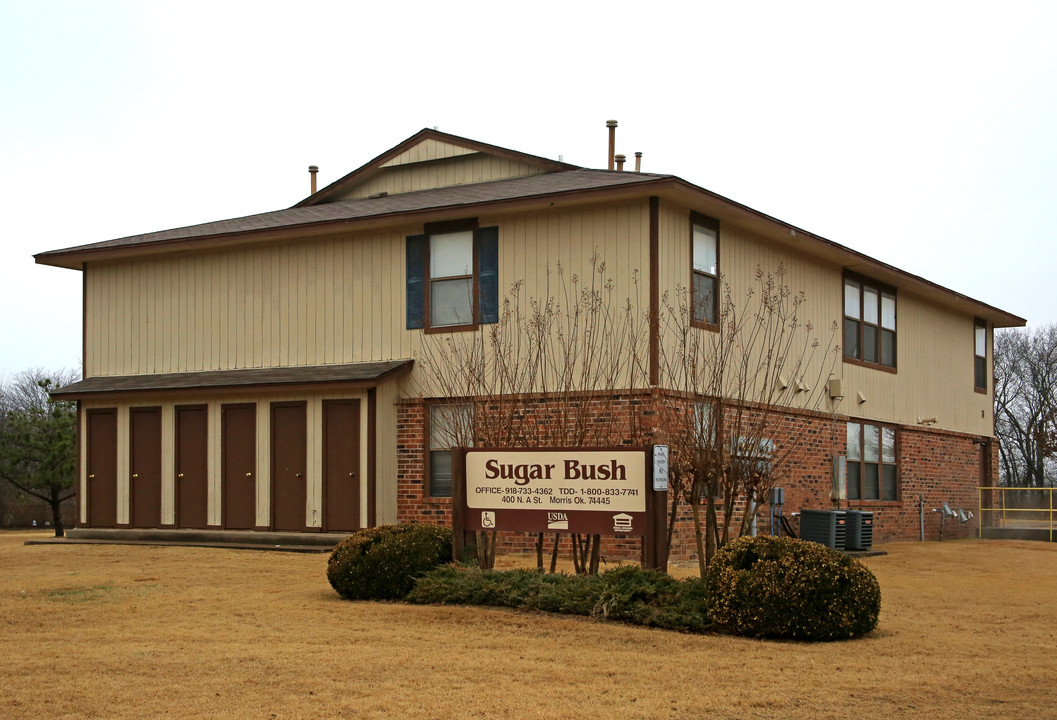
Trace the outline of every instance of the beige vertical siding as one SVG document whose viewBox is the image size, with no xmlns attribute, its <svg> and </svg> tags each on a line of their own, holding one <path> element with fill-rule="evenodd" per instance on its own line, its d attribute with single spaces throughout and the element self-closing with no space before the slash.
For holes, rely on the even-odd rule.
<svg viewBox="0 0 1057 720">
<path fill-rule="evenodd" d="M 92 266 L 88 272 L 86 376 L 142 374 L 354 362 L 410 356 L 410 344 L 403 330 L 404 232 L 364 238 L 311 242 L 218 254 Z M 152 277 L 155 282 L 136 285 L 135 278 Z"/>
<path fill-rule="evenodd" d="M 311 241 L 264 248 L 91 266 L 88 272 L 88 324 L 86 377 L 342 363 L 413 357 L 421 332 L 405 330 L 405 238 L 420 227 L 372 235 Z M 505 294 L 516 280 L 524 280 L 523 298 L 557 295 L 561 286 L 560 266 L 568 284 L 576 273 L 583 288 L 601 277 L 589 271 L 593 253 L 604 263 L 614 299 L 648 302 L 648 205 L 644 202 L 636 206 L 613 206 L 584 211 L 480 219 L 481 225 L 500 225 L 500 289 Z"/>
<path fill-rule="evenodd" d="M 435 139 L 425 139 L 403 153 L 383 164 L 383 168 L 461 156 L 476 154 L 478 151 L 461 146 L 443 142 Z"/>
<path fill-rule="evenodd" d="M 477 153 L 473 153 L 441 160 L 415 161 L 411 164 L 388 164 L 384 168 L 334 199 L 336 201 L 366 197 L 381 192 L 393 194 L 457 185 L 533 175 L 547 172 L 537 166 L 515 160 Z"/>
<path fill-rule="evenodd" d="M 834 374 L 844 379 L 844 399 L 828 408 L 840 414 L 891 423 L 915 425 L 919 418 L 938 417 L 937 428 L 983 435 L 993 435 L 991 395 L 973 392 L 973 318 L 929 304 L 904 289 L 897 293 L 897 374 L 836 360 Z M 720 225 L 720 271 L 738 299 L 753 285 L 756 267 L 773 272 L 780 264 L 786 269 L 786 284 L 793 290 L 806 294 L 801 317 L 814 323 L 816 336 L 823 342 L 832 337 L 837 345 L 843 342 L 840 332 L 843 316 L 843 268 L 813 259 L 778 246 L 727 222 Z M 672 297 L 685 290 L 690 283 L 689 208 L 661 205 L 661 289 Z M 859 391 L 868 399 L 864 404 L 857 401 Z M 837 334 L 832 336 L 829 327 L 837 322 Z M 818 363 L 808 377 L 817 376 Z"/>
<path fill-rule="evenodd" d="M 376 450 L 376 521 L 378 525 L 397 523 L 397 492 L 398 458 L 397 449 L 397 402 L 404 392 L 396 382 L 384 384 L 378 387 L 376 395 L 376 421 L 377 427 Z M 363 522 L 366 523 L 366 487 L 360 504 L 363 509 Z M 366 420 L 367 402 L 362 405 L 364 416 L 363 428 L 367 427 Z M 363 462 L 366 463 L 366 431 L 364 431 L 364 445 Z"/>
</svg>

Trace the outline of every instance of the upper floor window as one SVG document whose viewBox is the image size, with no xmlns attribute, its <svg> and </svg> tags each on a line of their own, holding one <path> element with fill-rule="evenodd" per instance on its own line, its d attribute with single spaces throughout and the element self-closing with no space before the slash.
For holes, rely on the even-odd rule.
<svg viewBox="0 0 1057 720">
<path fill-rule="evenodd" d="M 429 235 L 429 287 L 427 292 L 429 299 L 429 325 L 434 328 L 470 325 L 474 324 L 474 234 L 472 230 Z"/>
<path fill-rule="evenodd" d="M 843 334 L 844 358 L 895 369 L 896 365 L 896 297 L 895 290 L 858 276 L 846 275 L 844 279 L 844 323 Z"/>
<path fill-rule="evenodd" d="M 692 212 L 691 218 L 692 270 L 691 296 L 692 302 L 692 319 L 694 324 L 705 326 L 714 326 L 718 324 L 718 297 L 719 291 L 718 268 L 719 242 L 719 224 L 717 220 Z"/>
<path fill-rule="evenodd" d="M 460 221 L 426 224 L 425 234 L 409 236 L 406 240 L 406 328 L 433 331 L 473 330 L 477 325 L 498 322 L 498 227 L 478 228 L 476 219 Z"/>
<path fill-rule="evenodd" d="M 849 500 L 898 500 L 899 492 L 896 441 L 896 432 L 894 428 L 853 421 L 847 423 L 847 487 Z"/>
<path fill-rule="evenodd" d="M 986 321 L 977 318 L 974 323 L 974 375 L 975 389 L 980 392 L 987 392 L 987 328 Z"/>
</svg>

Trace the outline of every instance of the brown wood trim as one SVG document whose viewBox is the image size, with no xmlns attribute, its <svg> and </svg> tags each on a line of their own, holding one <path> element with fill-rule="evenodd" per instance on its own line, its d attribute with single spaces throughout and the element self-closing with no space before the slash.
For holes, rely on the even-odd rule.
<svg viewBox="0 0 1057 720">
<path fill-rule="evenodd" d="M 87 336 L 88 332 L 87 323 L 87 262 L 81 262 L 82 280 L 82 353 L 81 357 L 82 377 L 86 376 L 88 372 L 87 343 Z"/>
<path fill-rule="evenodd" d="M 318 445 L 320 449 L 322 463 L 321 490 L 320 528 L 309 527 L 309 531 L 329 531 L 330 521 L 328 514 L 329 503 L 328 498 L 328 476 L 329 472 L 327 453 L 328 421 L 327 407 L 333 405 L 356 405 L 359 412 L 360 398 L 341 398 L 337 399 L 324 399 L 321 403 L 321 434 Z M 358 444 L 361 438 L 357 436 L 356 440 Z M 359 477 L 358 467 L 356 476 Z M 359 521 L 357 517 L 357 525 Z"/>
<path fill-rule="evenodd" d="M 158 405 L 129 407 L 128 412 L 128 445 L 127 449 L 128 463 L 128 521 L 123 526 L 134 527 L 136 518 L 134 514 L 135 502 L 135 484 L 132 477 L 133 469 L 133 449 L 135 440 L 134 433 L 133 414 L 140 412 L 155 412 L 159 414 L 159 426 L 161 422 L 162 406 Z M 159 507 L 159 525 L 161 525 L 160 518 L 161 512 Z M 159 492 L 159 502 L 162 497 Z"/>
<path fill-rule="evenodd" d="M 880 291 L 887 292 L 895 295 L 898 303 L 898 289 L 897 287 L 875 279 L 852 270 L 844 269 L 842 273 L 842 289 L 844 278 L 850 279 L 860 283 L 872 286 Z M 843 317 L 843 292 L 842 295 L 842 310 L 841 314 Z"/>
<path fill-rule="evenodd" d="M 660 321 L 659 256 L 659 212 L 660 202 L 658 196 L 650 196 L 649 201 L 649 357 L 649 385 L 656 386 L 660 384 Z"/>
<path fill-rule="evenodd" d="M 479 302 L 479 254 L 478 219 L 474 217 L 426 223 L 423 232 L 426 236 L 424 260 L 424 298 L 423 333 L 428 334 L 473 331 L 478 330 L 480 313 Z M 471 314 L 473 322 L 466 325 L 433 327 L 431 323 L 432 319 L 431 306 L 431 290 L 433 279 L 430 272 L 432 247 L 429 235 L 460 231 L 473 230 L 472 251 L 472 287 L 471 292 L 472 298 Z M 468 276 L 453 276 L 445 279 L 456 279 Z"/>
<path fill-rule="evenodd" d="M 377 425 L 377 399 L 376 388 L 370 388 L 367 392 L 367 507 L 367 527 L 374 527 L 377 523 Z"/>
<path fill-rule="evenodd" d="M 844 501 L 849 507 L 853 504 L 857 506 L 880 505 L 901 506 L 903 502 L 903 466 L 902 462 L 903 442 L 902 434 L 905 427 L 898 424 L 850 416 L 842 421 L 845 428 L 844 441 L 844 454 L 847 455 L 847 444 L 846 425 L 852 423 L 858 424 L 860 428 L 861 455 L 865 453 L 865 442 L 862 427 L 866 425 L 871 425 L 882 429 L 887 428 L 894 431 L 895 441 L 896 495 L 896 500 L 885 500 L 877 499 L 873 500 L 861 499 Z M 883 481 L 883 467 L 893 463 L 885 463 L 879 459 L 878 466 L 878 490 L 880 494 Z M 879 447 L 879 456 L 883 454 L 883 448 Z M 860 458 L 859 464 L 863 465 L 866 461 Z M 864 475 L 860 472 L 860 481 Z"/>
<path fill-rule="evenodd" d="M 857 358 L 852 357 L 842 356 L 843 362 L 848 364 L 852 364 L 893 374 L 898 374 L 897 368 L 877 363 L 868 362 Z"/>
<path fill-rule="evenodd" d="M 716 284 L 716 290 L 713 299 L 713 310 L 718 322 L 720 312 L 719 299 L 722 292 L 721 283 L 721 226 L 719 220 L 695 211 L 691 211 L 689 226 L 689 245 L 688 249 L 690 274 L 688 287 L 689 297 L 690 325 L 694 327 L 711 331 L 719 332 L 719 323 L 696 320 L 694 314 L 694 299 L 693 230 L 695 224 L 714 230 L 716 234 L 716 258 L 717 272 L 715 276 Z"/>
<path fill-rule="evenodd" d="M 172 464 L 173 490 L 173 527 L 180 527 L 179 509 L 180 505 L 180 498 L 178 478 L 178 466 L 180 451 L 179 443 L 180 439 L 179 428 L 179 414 L 181 410 L 204 410 L 206 414 L 207 442 L 207 471 L 209 466 L 208 461 L 208 438 L 211 427 L 209 421 L 208 404 L 202 403 L 174 405 L 173 412 L 173 426 L 172 430 L 174 435 Z M 208 525 L 208 503 L 207 505 L 207 527 Z"/>
<path fill-rule="evenodd" d="M 842 275 L 840 302 L 842 359 L 849 363 L 893 373 L 897 373 L 898 368 L 899 336 L 898 310 L 899 306 L 898 288 L 844 268 Z M 881 356 L 884 330 L 881 325 L 882 297 L 885 293 L 892 295 L 896 303 L 897 320 L 895 358 L 895 364 L 891 366 L 878 362 L 871 362 L 858 358 L 846 356 L 843 349 L 847 347 L 845 336 L 845 319 L 850 319 L 859 323 L 859 332 L 858 345 L 862 351 L 865 334 L 864 329 L 867 324 L 877 329 L 877 356 Z M 845 298 L 843 293 L 848 280 L 859 284 L 859 297 L 860 317 L 854 318 L 845 314 L 844 309 Z M 866 285 L 878 290 L 878 314 L 877 323 L 869 322 L 862 316 Z"/>
<path fill-rule="evenodd" d="M 82 474 L 84 469 L 82 461 L 82 453 L 83 433 L 84 433 L 82 416 L 84 411 L 82 407 L 82 402 L 77 400 L 76 405 L 75 440 L 75 476 L 76 480 L 75 491 L 75 516 L 74 527 L 82 527 L 81 515 L 82 503 Z"/>
<path fill-rule="evenodd" d="M 422 130 L 353 171 L 349 173 L 293 206 L 295 208 L 313 205 L 324 200 L 358 181 L 363 181 L 381 171 L 386 163 L 402 154 L 407 150 L 425 140 L 431 139 L 450 144 L 543 168 L 550 171 L 570 170 L 581 169 L 577 166 L 492 145 L 427 128 Z"/>
<path fill-rule="evenodd" d="M 410 372 L 414 364 L 414 360 L 403 360 L 372 378 L 360 379 L 329 379 L 314 380 L 307 378 L 293 380 L 269 378 L 253 371 L 257 379 L 230 380 L 213 384 L 177 384 L 173 383 L 142 387 L 120 388 L 78 389 L 75 382 L 69 391 L 60 390 L 52 393 L 53 398 L 60 400 L 103 398 L 156 398 L 160 395 L 189 394 L 216 396 L 235 393 L 244 395 L 249 391 L 263 389 L 281 392 L 318 391 L 345 391 L 372 387 Z M 161 375 L 191 381 L 201 378 L 206 381 L 220 373 L 244 373 L 250 370 L 226 370 L 183 373 L 170 373 Z M 139 382 L 158 382 L 159 375 L 139 375 L 114 378 L 91 378 L 90 381 L 125 380 Z M 332 369 L 325 366 L 306 366 L 304 370 Z M 267 368 L 266 371 L 277 370 L 288 372 L 292 368 Z"/>
<path fill-rule="evenodd" d="M 277 407 L 305 407 L 306 425 L 306 442 L 305 475 L 307 475 L 307 426 L 308 422 L 307 401 L 276 401 L 269 403 L 269 432 L 270 446 L 269 451 L 271 467 L 269 469 L 269 523 L 268 530 L 275 530 L 276 495 L 275 488 L 275 474 L 274 470 L 275 460 L 274 449 L 276 444 L 275 439 L 275 423 L 274 412 Z M 301 509 L 302 531 L 308 529 L 307 522 L 307 506 Z M 304 480 L 307 484 L 307 476 Z"/>
<path fill-rule="evenodd" d="M 973 326 L 973 354 L 974 362 L 973 366 L 974 384 L 974 389 L 976 393 L 987 394 L 989 385 L 987 375 L 988 355 L 989 357 L 988 348 L 992 343 L 988 342 L 990 335 L 987 321 L 979 317 L 974 317 Z M 985 372 L 984 385 L 980 386 L 976 384 L 975 358 L 984 358 L 984 366 Z M 975 341 L 976 330 L 982 328 L 984 331 L 984 355 L 981 356 L 976 354 Z"/>
<path fill-rule="evenodd" d="M 463 231 L 475 231 L 479 228 L 478 217 L 466 218 L 425 223 L 423 227 L 423 234 L 428 235 L 448 233 Z"/>
<path fill-rule="evenodd" d="M 245 402 L 243 403 L 228 403 L 220 405 L 220 426 L 219 430 L 220 448 L 220 462 L 219 495 L 217 502 L 220 506 L 221 529 L 228 530 L 228 511 L 226 499 L 226 489 L 224 481 L 225 475 L 225 453 L 224 432 L 226 420 L 225 413 L 226 409 L 249 409 L 254 410 L 254 486 L 255 490 L 254 497 L 254 525 L 256 525 L 256 492 L 260 476 L 260 470 L 257 466 L 258 449 L 257 444 L 258 419 L 256 414 L 257 408 L 257 402 Z"/>
<path fill-rule="evenodd" d="M 86 420 L 93 415 L 103 415 L 112 414 L 114 417 L 115 429 L 115 440 L 120 429 L 117 427 L 118 419 L 117 407 L 110 407 L 108 408 L 94 408 L 85 410 Z M 91 513 L 92 509 L 91 492 L 86 492 L 84 500 L 88 527 L 93 527 L 91 520 Z M 115 505 L 117 500 L 117 478 L 118 456 L 119 450 L 115 446 Z M 90 482 L 86 476 L 85 481 L 86 491 L 90 491 Z M 114 527 L 122 526 L 117 522 L 117 510 L 115 506 L 115 516 Z M 88 451 L 92 448 L 89 444 Z"/>
<path fill-rule="evenodd" d="M 424 334 L 438 334 L 459 332 L 474 331 L 478 330 L 480 326 L 476 323 L 468 325 L 452 326 L 446 326 L 433 328 L 428 326 L 423 329 Z M 428 315 L 429 308 L 427 306 L 426 313 Z M 476 287 L 476 278 L 474 284 Z"/>
</svg>

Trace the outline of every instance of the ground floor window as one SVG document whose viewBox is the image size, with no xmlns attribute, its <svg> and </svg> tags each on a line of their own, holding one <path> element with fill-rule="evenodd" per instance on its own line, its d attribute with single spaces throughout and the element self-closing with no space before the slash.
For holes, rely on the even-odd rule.
<svg viewBox="0 0 1057 720">
<path fill-rule="evenodd" d="M 472 427 L 473 407 L 469 404 L 447 403 L 429 405 L 429 421 L 428 496 L 433 497 L 452 497 L 452 463 L 450 449 L 456 447 L 468 447 L 472 445 Z"/>
<path fill-rule="evenodd" d="M 898 472 L 896 442 L 896 432 L 894 428 L 861 422 L 852 421 L 847 423 L 847 480 L 849 500 L 898 500 Z"/>
</svg>

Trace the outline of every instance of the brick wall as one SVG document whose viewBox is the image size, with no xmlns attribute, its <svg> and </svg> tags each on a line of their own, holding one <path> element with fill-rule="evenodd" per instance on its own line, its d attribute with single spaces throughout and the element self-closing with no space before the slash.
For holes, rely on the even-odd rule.
<svg viewBox="0 0 1057 720">
<path fill-rule="evenodd" d="M 846 417 L 792 412 L 774 421 L 774 439 L 778 445 L 794 443 L 777 469 L 778 485 L 786 490 L 785 514 L 805 509 L 860 509 L 874 512 L 874 542 L 920 539 L 919 495 L 925 499 L 925 539 L 939 540 L 941 513 L 931 511 L 947 501 L 952 508 L 971 509 L 977 517 L 964 524 L 953 518 L 943 520 L 944 539 L 976 535 L 979 519 L 977 486 L 981 484 L 984 447 L 979 437 L 925 428 L 902 426 L 897 429 L 900 495 L 897 501 L 835 501 L 830 498 L 832 457 L 845 452 Z M 398 409 L 398 521 L 451 524 L 451 499 L 428 497 L 426 485 L 428 454 L 426 431 L 426 406 L 420 401 L 405 401 Z M 589 401 L 593 412 L 615 415 L 633 438 L 627 445 L 644 446 L 663 436 L 663 429 L 657 427 L 656 403 L 681 404 L 683 399 L 646 393 Z M 553 401 L 535 397 L 516 414 L 520 432 L 536 432 L 537 446 L 547 445 L 547 433 L 556 433 L 557 424 L 563 421 Z M 684 504 L 679 508 L 671 551 L 672 561 L 695 561 L 696 545 L 690 508 Z M 603 556 L 610 560 L 638 560 L 640 541 L 603 538 Z M 501 533 L 500 548 L 507 551 L 535 551 L 536 535 L 521 533 Z M 516 416 L 493 400 L 477 409 L 478 422 L 486 422 L 490 411 L 506 419 Z M 770 507 L 762 503 L 757 512 L 758 533 L 770 534 Z M 732 510 L 731 533 L 735 536 L 745 505 L 740 500 Z M 570 545 L 567 538 L 562 541 L 561 555 L 568 555 Z M 554 538 L 547 536 L 544 551 L 549 554 Z M 587 443 L 612 446 L 619 443 Z"/>
</svg>

